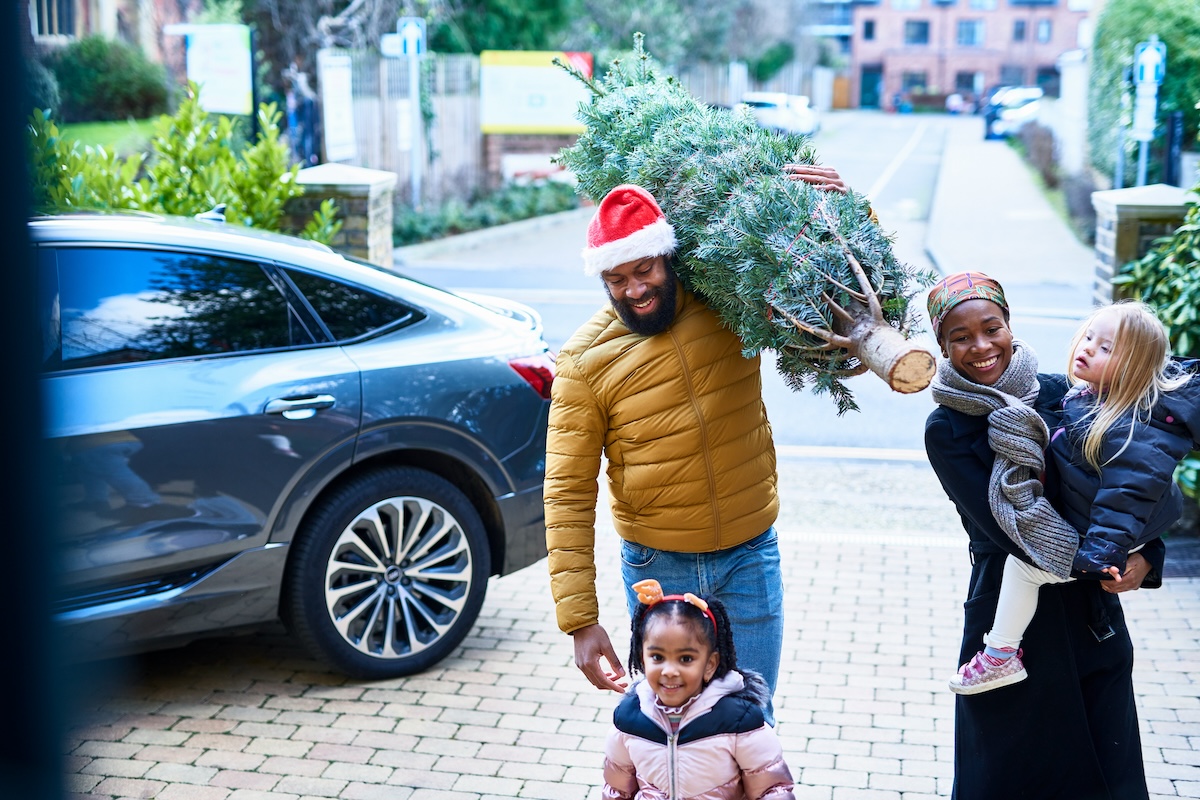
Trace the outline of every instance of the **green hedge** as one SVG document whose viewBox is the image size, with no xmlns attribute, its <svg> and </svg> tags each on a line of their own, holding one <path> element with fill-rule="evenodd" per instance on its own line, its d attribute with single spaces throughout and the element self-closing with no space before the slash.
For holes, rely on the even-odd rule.
<svg viewBox="0 0 1200 800">
<path fill-rule="evenodd" d="M 1153 306 L 1166 327 L 1174 350 L 1179 355 L 1200 357 L 1200 206 L 1193 193 L 1184 222 L 1171 236 L 1162 238 L 1143 258 L 1123 266 L 1113 281 L 1123 295 L 1138 298 Z M 1185 459 L 1176 474 L 1176 479 L 1187 496 L 1200 504 L 1200 453 L 1194 453 Z M 1200 183 L 1192 191 L 1200 193 Z"/>
<path fill-rule="evenodd" d="M 479 196 L 469 201 L 451 200 L 435 209 L 415 211 L 411 209 L 398 210 L 394 219 L 393 241 L 396 246 L 404 246 L 575 208 L 579 206 L 579 199 L 571 185 L 553 181 L 545 181 L 526 185 L 510 184 L 491 194 Z"/>
<path fill-rule="evenodd" d="M 1158 93 L 1158 136 L 1151 146 L 1151 157 L 1148 162 L 1148 183 L 1159 182 L 1161 174 L 1164 124 L 1171 112 L 1182 111 L 1184 116 L 1184 143 L 1195 143 L 1200 115 L 1196 105 L 1200 98 L 1200 4 L 1195 0 L 1108 0 L 1101 13 L 1093 41 L 1090 83 L 1088 137 L 1091 163 L 1102 175 L 1113 176 L 1116 159 L 1117 127 L 1131 124 L 1133 86 L 1125 80 L 1126 69 L 1132 66 L 1134 47 L 1155 33 L 1167 48 L 1166 74 Z M 1126 136 L 1126 182 L 1130 184 L 1136 173 L 1137 142 Z"/>
<path fill-rule="evenodd" d="M 227 222 L 278 232 L 286 202 L 304 192 L 296 180 L 300 164 L 289 164 L 289 149 L 279 136 L 279 113 L 272 104 L 261 105 L 258 112 L 259 134 L 253 145 L 240 144 L 230 117 L 212 117 L 199 106 L 198 87 L 193 83 L 175 115 L 158 118 L 151 143 L 151 151 L 124 158 L 101 147 L 80 146 L 79 142 L 64 137 L 54 123 L 40 109 L 33 112 L 28 125 L 28 154 L 36 209 L 46 214 L 83 210 L 140 210 L 188 217 L 225 203 Z M 341 228 L 333 202 L 326 199 L 300 236 L 329 244 Z"/>
<path fill-rule="evenodd" d="M 101 36 L 89 36 L 74 42 L 48 57 L 47 64 L 56 78 L 61 102 L 56 114 L 63 122 L 144 119 L 166 111 L 168 98 L 167 77 L 164 67 L 149 61 L 139 49 L 124 42 L 107 39 Z"/>
</svg>

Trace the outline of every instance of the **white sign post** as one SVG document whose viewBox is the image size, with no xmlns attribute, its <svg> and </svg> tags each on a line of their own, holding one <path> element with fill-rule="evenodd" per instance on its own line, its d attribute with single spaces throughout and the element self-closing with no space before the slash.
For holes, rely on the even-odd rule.
<svg viewBox="0 0 1200 800">
<path fill-rule="evenodd" d="M 354 121 L 352 86 L 352 62 L 349 56 L 322 50 L 318 52 L 318 72 L 320 85 L 324 149 L 326 161 L 347 161 L 357 158 L 357 143 Z"/>
<path fill-rule="evenodd" d="M 420 98 L 420 56 L 426 50 L 426 28 L 425 19 L 418 17 L 401 17 L 397 23 L 397 28 L 401 53 L 406 56 L 409 76 L 409 93 L 408 104 L 410 108 L 411 132 L 410 166 L 411 178 L 411 202 L 414 209 L 420 208 L 422 169 L 421 157 L 422 149 L 417 144 L 423 140 Z"/>
<path fill-rule="evenodd" d="M 1135 100 L 1133 114 L 1132 137 L 1139 141 L 1137 186 L 1145 185 L 1147 172 L 1148 144 L 1153 140 L 1156 116 L 1157 90 L 1165 74 L 1166 58 L 1166 46 L 1153 34 L 1149 40 L 1136 45 L 1134 55 Z"/>
</svg>

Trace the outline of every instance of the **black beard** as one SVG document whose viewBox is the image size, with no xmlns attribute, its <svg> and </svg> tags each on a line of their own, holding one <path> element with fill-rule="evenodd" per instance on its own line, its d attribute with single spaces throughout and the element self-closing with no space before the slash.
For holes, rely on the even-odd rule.
<svg viewBox="0 0 1200 800">
<path fill-rule="evenodd" d="M 655 290 L 654 294 L 659 298 L 659 304 L 655 311 L 648 315 L 637 314 L 626 299 L 618 300 L 609 293 L 610 302 L 621 321 L 634 333 L 645 336 L 651 336 L 667 330 L 674 321 L 677 292 L 676 273 L 667 265 L 667 279 L 661 289 Z"/>
</svg>

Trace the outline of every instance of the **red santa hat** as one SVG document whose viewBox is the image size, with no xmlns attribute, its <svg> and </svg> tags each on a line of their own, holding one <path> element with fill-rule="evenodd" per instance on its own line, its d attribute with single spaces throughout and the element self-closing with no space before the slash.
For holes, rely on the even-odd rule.
<svg viewBox="0 0 1200 800">
<path fill-rule="evenodd" d="M 611 190 L 601 202 L 588 227 L 587 246 L 581 251 L 586 275 L 596 275 L 624 263 L 648 257 L 674 254 L 677 243 L 673 227 L 669 224 L 654 198 L 643 188 L 630 184 L 622 184 Z"/>
</svg>

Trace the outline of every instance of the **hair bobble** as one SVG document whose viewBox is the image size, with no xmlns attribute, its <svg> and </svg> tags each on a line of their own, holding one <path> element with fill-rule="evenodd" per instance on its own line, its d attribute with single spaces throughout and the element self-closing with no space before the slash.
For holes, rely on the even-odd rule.
<svg viewBox="0 0 1200 800">
<path fill-rule="evenodd" d="M 655 579 L 645 579 L 630 585 L 636 593 L 639 601 L 649 607 L 664 601 L 679 601 L 687 603 L 699 609 L 712 623 L 715 635 L 717 631 L 717 622 L 706 601 L 692 593 L 688 592 L 681 595 L 664 595 L 660 583 Z"/>
</svg>

